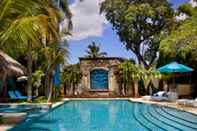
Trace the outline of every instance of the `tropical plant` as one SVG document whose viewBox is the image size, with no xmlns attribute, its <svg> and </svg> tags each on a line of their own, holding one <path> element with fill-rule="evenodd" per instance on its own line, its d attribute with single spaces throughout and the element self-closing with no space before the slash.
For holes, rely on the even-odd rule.
<svg viewBox="0 0 197 131">
<path fill-rule="evenodd" d="M 118 68 L 118 75 L 117 77 L 119 82 L 120 92 L 122 95 L 126 95 L 127 93 L 128 88 L 131 86 L 133 78 L 132 77 L 132 76 L 135 66 L 131 61 L 125 61 L 119 65 Z"/>
<path fill-rule="evenodd" d="M 172 24 L 173 20 L 173 10 L 167 0 L 105 0 L 101 6 L 101 10 L 112 25 L 114 30 L 116 31 L 121 41 L 126 47 L 127 49 L 132 51 L 136 56 L 139 64 L 143 64 L 146 68 L 150 67 L 157 57 L 158 52 L 161 39 L 163 35 L 167 33 Z"/>
<path fill-rule="evenodd" d="M 126 96 L 126 90 L 134 84 L 134 96 L 137 97 L 138 97 L 138 92 L 139 88 L 138 84 L 140 80 L 142 80 L 144 84 L 146 90 L 148 90 L 148 88 L 151 82 L 156 78 L 161 78 L 161 75 L 155 68 L 151 67 L 148 69 L 145 68 L 145 67 L 133 64 L 131 61 L 125 61 L 119 65 L 118 68 L 118 75 L 120 86 L 120 90 L 124 96 L 125 94 Z M 149 94 L 152 94 L 151 89 L 150 87 Z"/>
<path fill-rule="evenodd" d="M 78 64 L 74 64 L 76 65 L 70 65 L 65 67 L 63 71 L 62 80 L 66 89 L 65 91 L 66 91 L 65 93 L 67 93 L 68 90 L 68 92 L 72 92 L 72 94 L 75 94 L 76 90 L 76 88 L 79 84 L 81 81 L 81 75 L 82 75 L 80 71 L 80 65 Z"/>
<path fill-rule="evenodd" d="M 42 83 L 41 84 L 42 80 L 43 75 L 44 77 L 44 72 L 42 70 L 39 70 L 35 71 L 32 75 L 32 84 L 33 88 L 35 91 L 35 95 L 38 96 L 39 94 L 38 89 L 41 87 Z"/>
<path fill-rule="evenodd" d="M 86 57 L 90 58 L 94 58 L 103 57 L 107 56 L 107 53 L 105 52 L 100 52 L 100 47 L 95 44 L 97 43 L 93 42 L 91 43 L 93 44 L 88 45 L 88 47 L 86 48 L 88 48 L 86 52 L 87 52 L 87 56 Z"/>
<path fill-rule="evenodd" d="M 67 35 L 69 30 L 71 26 L 70 22 L 71 14 L 68 8 L 67 1 L 57 0 L 54 1 L 50 0 L 27 0 L 29 1 L 23 0 L 2 0 L 0 3 L 0 40 L 1 48 L 7 52 L 11 54 L 17 53 L 15 51 L 19 52 L 19 51 L 27 54 L 28 62 L 28 101 L 31 101 L 32 93 L 32 64 L 33 58 L 32 58 L 34 50 L 56 43 L 56 44 L 60 41 L 61 35 Z M 69 24 L 68 28 L 59 29 L 59 24 L 64 18 L 68 18 Z M 56 5 L 52 2 L 58 3 Z"/>
<path fill-rule="evenodd" d="M 151 67 L 148 69 L 144 69 L 146 68 L 141 66 L 138 70 L 142 80 L 143 80 L 144 86 L 147 91 L 150 84 L 153 80 L 157 78 L 161 78 L 161 76 L 160 72 L 158 72 L 155 68 Z M 152 89 L 150 86 L 149 90 L 149 94 L 152 94 Z"/>
</svg>

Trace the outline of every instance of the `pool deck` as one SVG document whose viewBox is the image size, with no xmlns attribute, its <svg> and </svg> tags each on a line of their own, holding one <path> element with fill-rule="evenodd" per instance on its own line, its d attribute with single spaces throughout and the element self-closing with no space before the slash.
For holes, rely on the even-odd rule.
<svg viewBox="0 0 197 131">
<path fill-rule="evenodd" d="M 178 109 L 184 111 L 197 115 L 197 107 L 195 108 L 196 107 L 191 107 L 177 104 L 176 102 L 171 102 L 163 101 L 161 102 L 157 101 L 145 100 L 142 98 L 130 98 L 129 100 L 133 101 L 134 102 L 139 102 L 143 103 L 152 104 L 156 105 L 161 106 L 172 108 Z"/>
<path fill-rule="evenodd" d="M 40 106 L 42 108 L 54 108 L 63 104 L 64 102 L 72 100 L 128 100 L 134 102 L 138 102 L 142 103 L 153 104 L 155 105 L 167 107 L 174 108 L 195 114 L 197 115 L 197 108 L 192 107 L 188 107 L 180 105 L 179 105 L 175 102 L 162 102 L 146 100 L 142 98 L 64 98 L 62 101 L 51 104 L 52 103 L 47 103 L 31 104 L 24 104 L 26 105 L 31 105 Z M 18 123 L 22 121 L 26 117 L 26 113 L 0 113 L 0 131 L 5 131 L 11 128 L 17 124 Z M 25 103 L 18 104 L 20 103 L 0 103 L 0 105 L 9 105 L 13 106 L 20 105 L 25 105 L 23 104 Z"/>
</svg>

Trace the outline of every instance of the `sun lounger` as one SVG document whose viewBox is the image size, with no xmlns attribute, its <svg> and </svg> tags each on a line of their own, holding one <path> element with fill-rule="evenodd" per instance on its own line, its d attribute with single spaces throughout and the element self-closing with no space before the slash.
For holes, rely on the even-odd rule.
<svg viewBox="0 0 197 131">
<path fill-rule="evenodd" d="M 8 94 L 11 99 L 18 100 L 22 100 L 27 99 L 27 98 L 15 96 L 17 95 L 13 92 L 15 91 L 8 91 Z"/>
<path fill-rule="evenodd" d="M 17 97 L 27 99 L 28 97 L 27 96 L 23 96 L 20 92 L 21 91 L 15 90 L 14 92 Z M 32 98 L 36 98 L 38 96 L 32 96 Z"/>
<path fill-rule="evenodd" d="M 17 98 L 13 91 L 8 91 L 8 94 L 11 99 L 17 99 Z"/>
<path fill-rule="evenodd" d="M 183 99 L 177 100 L 177 104 L 188 106 L 197 107 L 197 97 L 195 100 L 185 99 Z"/>
<path fill-rule="evenodd" d="M 160 91 L 156 93 L 151 96 L 151 100 L 158 101 L 168 101 L 168 99 L 167 92 L 163 91 Z"/>
<path fill-rule="evenodd" d="M 15 94 L 18 98 L 27 99 L 27 96 L 24 96 L 17 90 L 14 91 Z"/>
</svg>

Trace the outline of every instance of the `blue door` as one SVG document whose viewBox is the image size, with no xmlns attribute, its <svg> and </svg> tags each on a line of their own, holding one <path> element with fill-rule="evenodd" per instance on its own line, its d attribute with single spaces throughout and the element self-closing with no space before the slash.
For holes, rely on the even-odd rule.
<svg viewBox="0 0 197 131">
<path fill-rule="evenodd" d="M 101 69 L 96 69 L 90 72 L 91 89 L 96 90 L 104 90 L 108 89 L 108 71 Z"/>
</svg>

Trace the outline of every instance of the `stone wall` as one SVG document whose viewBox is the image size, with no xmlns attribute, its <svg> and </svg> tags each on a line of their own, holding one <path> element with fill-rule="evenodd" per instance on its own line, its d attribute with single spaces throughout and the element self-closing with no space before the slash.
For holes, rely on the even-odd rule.
<svg viewBox="0 0 197 131">
<path fill-rule="evenodd" d="M 108 57 L 106 58 L 98 58 L 94 59 L 90 58 L 80 58 L 80 68 L 82 75 L 81 86 L 82 90 L 90 91 L 91 92 L 90 76 L 90 72 L 93 70 L 98 69 L 103 69 L 108 71 L 108 92 L 114 92 L 118 93 L 119 89 L 118 90 L 118 85 L 116 73 L 118 65 L 124 60 L 120 58 Z M 98 93 L 100 92 L 95 92 Z"/>
</svg>

